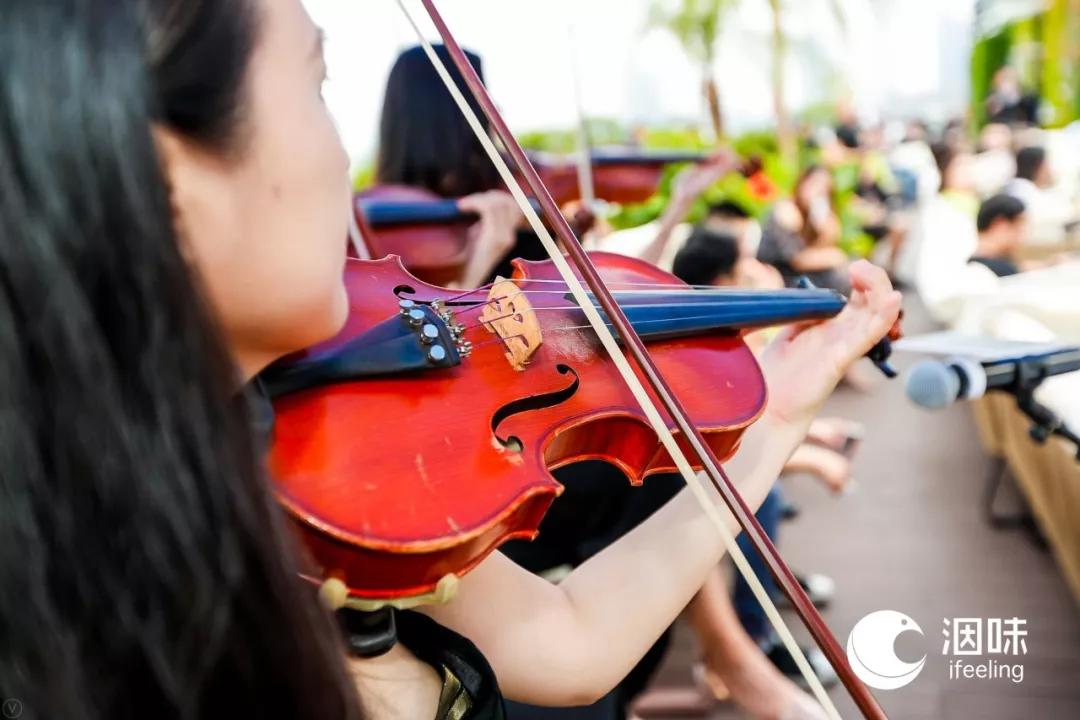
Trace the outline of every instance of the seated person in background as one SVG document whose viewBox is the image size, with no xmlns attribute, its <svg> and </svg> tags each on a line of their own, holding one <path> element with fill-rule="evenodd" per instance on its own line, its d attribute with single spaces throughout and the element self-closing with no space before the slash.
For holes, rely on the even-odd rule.
<svg viewBox="0 0 1080 720">
<path fill-rule="evenodd" d="M 757 257 L 761 261 L 775 267 L 789 286 L 793 284 L 804 274 L 817 286 L 833 288 L 845 293 L 850 289 L 846 280 L 847 256 L 837 245 L 841 232 L 841 224 L 832 204 L 832 177 L 827 169 L 818 165 L 810 165 L 797 180 L 793 200 L 781 200 L 774 207 L 766 221 Z"/>
<path fill-rule="evenodd" d="M 882 242 L 882 261 L 890 268 L 894 266 L 908 231 L 907 216 L 900 210 L 905 203 L 900 182 L 891 167 L 885 151 L 886 143 L 884 125 L 877 124 L 862 131 L 857 183 L 850 207 L 859 219 L 863 231 L 877 243 Z"/>
<path fill-rule="evenodd" d="M 978 245 L 970 261 L 986 266 L 998 276 L 1006 276 L 1015 274 L 1021 270 L 1013 258 L 1015 250 L 1023 243 L 1027 230 L 1027 220 L 1024 203 L 1019 199 L 1011 195 L 999 194 L 988 199 L 981 206 L 977 217 Z"/>
<path fill-rule="evenodd" d="M 993 123 L 985 126 L 980 133 L 978 145 L 978 153 L 974 159 L 974 174 L 976 190 L 981 197 L 988 197 L 1001 191 L 1016 174 L 1016 159 L 1013 150 L 1013 133 L 1010 126 L 998 123 Z"/>
<path fill-rule="evenodd" d="M 1038 242 L 1055 243 L 1064 240 L 1066 225 L 1075 220 L 1074 211 L 1067 200 L 1051 190 L 1056 182 L 1045 148 L 1035 146 L 1022 148 L 1016 155 L 1016 178 L 1006 186 L 1005 192 L 1021 200 L 1026 207 L 1030 224 L 1030 239 Z"/>
<path fill-rule="evenodd" d="M 672 273 L 692 286 L 741 287 L 761 289 L 783 289 L 783 279 L 775 268 L 747 255 L 742 248 L 745 244 L 739 236 L 740 226 L 721 219 L 725 205 L 718 205 L 704 223 L 696 228 L 675 257 Z M 834 493 L 843 492 L 848 486 L 851 471 L 850 460 L 841 451 L 861 435 L 861 425 L 839 418 L 818 418 L 808 432 L 808 441 L 797 448 L 785 468 L 789 472 L 805 472 L 818 478 Z M 774 330 L 766 329 L 745 335 L 744 340 L 755 353 L 762 350 L 774 334 Z"/>
<path fill-rule="evenodd" d="M 932 144 L 931 150 L 939 171 L 940 179 L 939 197 L 946 201 L 957 210 L 973 220 L 978 212 L 978 197 L 975 191 L 974 164 L 974 156 L 963 147 L 944 142 Z"/>
<path fill-rule="evenodd" d="M 1024 92 L 1015 68 L 1006 66 L 998 69 L 993 76 L 993 90 L 986 101 L 986 109 L 989 122 L 1013 125 L 1037 125 L 1039 98 L 1035 94 Z"/>
<path fill-rule="evenodd" d="M 929 134 L 925 125 L 917 121 L 908 122 L 902 141 L 888 152 L 888 161 L 901 184 L 905 202 L 909 204 L 915 204 L 936 192 L 940 184 L 940 177 L 927 139 Z"/>
</svg>

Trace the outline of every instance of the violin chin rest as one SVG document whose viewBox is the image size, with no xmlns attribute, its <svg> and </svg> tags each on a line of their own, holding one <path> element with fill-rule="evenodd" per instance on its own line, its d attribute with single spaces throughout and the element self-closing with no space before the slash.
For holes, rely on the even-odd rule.
<svg viewBox="0 0 1080 720">
<path fill-rule="evenodd" d="M 433 307 L 402 300 L 401 312 L 376 325 L 342 345 L 304 356 L 294 361 L 276 364 L 259 376 L 270 397 L 275 399 L 288 394 L 322 386 L 373 377 L 450 368 L 461 364 L 462 356 L 452 332 L 445 319 Z"/>
</svg>

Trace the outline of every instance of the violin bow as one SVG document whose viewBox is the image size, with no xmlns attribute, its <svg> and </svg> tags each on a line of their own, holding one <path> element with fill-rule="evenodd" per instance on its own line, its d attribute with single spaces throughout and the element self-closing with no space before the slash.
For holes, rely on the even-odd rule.
<svg viewBox="0 0 1080 720">
<path fill-rule="evenodd" d="M 722 468 L 721 464 L 651 359 L 648 350 L 605 285 L 525 153 L 506 124 L 479 77 L 445 23 L 432 0 L 420 0 L 463 79 L 543 211 L 567 253 L 632 356 L 639 371 L 698 458 L 706 476 L 757 551 L 867 720 L 888 720 L 880 705 L 851 669 L 844 652 L 807 595 Z M 601 342 L 706 515 L 712 520 L 723 542 L 826 712 L 838 720 L 839 714 L 725 524 L 722 514 L 707 492 L 618 343 L 555 242 L 532 207 L 512 172 L 403 0 L 396 0 L 434 67 L 506 183 Z"/>
<path fill-rule="evenodd" d="M 584 108 L 576 41 L 576 34 L 572 25 L 567 24 L 570 71 L 576 115 L 578 156 L 576 162 L 581 202 L 590 213 L 596 213 L 596 198 L 594 181 L 592 171 L 592 147 Z"/>
</svg>

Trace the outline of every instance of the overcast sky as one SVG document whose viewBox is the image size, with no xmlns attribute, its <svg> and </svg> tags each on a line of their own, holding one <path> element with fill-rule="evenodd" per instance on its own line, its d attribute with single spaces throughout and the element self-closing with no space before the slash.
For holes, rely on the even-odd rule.
<svg viewBox="0 0 1080 720">
<path fill-rule="evenodd" d="M 439 8 L 460 43 L 483 56 L 488 86 L 514 130 L 571 127 L 576 119 L 571 73 L 579 77 L 587 116 L 615 118 L 627 123 L 689 121 L 702 117 L 699 72 L 667 33 L 646 28 L 649 0 L 439 0 Z M 786 25 L 794 49 L 788 65 L 788 104 L 797 107 L 825 99 L 840 78 L 855 91 L 858 107 L 871 117 L 885 108 L 915 107 L 944 112 L 964 105 L 967 79 L 966 61 L 973 0 L 841 0 L 847 19 L 847 35 L 837 27 L 827 0 L 791 0 Z M 386 77 L 397 52 L 417 43 L 395 0 L 303 0 L 314 18 L 327 31 L 328 101 L 355 162 L 364 162 L 374 153 L 376 126 Z M 729 125 L 737 130 L 771 122 L 769 15 L 766 0 L 741 0 L 724 31 L 716 64 Z M 419 1 L 406 0 L 433 36 Z"/>
</svg>

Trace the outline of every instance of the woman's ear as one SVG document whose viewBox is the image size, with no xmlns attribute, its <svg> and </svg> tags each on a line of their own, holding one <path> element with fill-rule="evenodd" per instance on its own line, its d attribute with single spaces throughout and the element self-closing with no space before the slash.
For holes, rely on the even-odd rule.
<svg viewBox="0 0 1080 720">
<path fill-rule="evenodd" d="M 235 219 L 233 211 L 232 176 L 225 160 L 169 129 L 155 125 L 152 131 L 169 196 L 172 218 L 181 253 L 190 262 L 196 261 L 205 244 L 212 248 L 233 225 Z"/>
<path fill-rule="evenodd" d="M 152 133 L 168 194 L 172 221 L 178 237 L 183 235 L 183 227 L 182 214 L 176 191 L 176 187 L 183 187 L 183 183 L 177 183 L 174 178 L 178 168 L 182 166 L 184 162 L 183 157 L 184 153 L 183 142 L 174 132 L 159 126 L 153 126 Z M 185 243 L 181 243 L 182 249 Z"/>
</svg>

